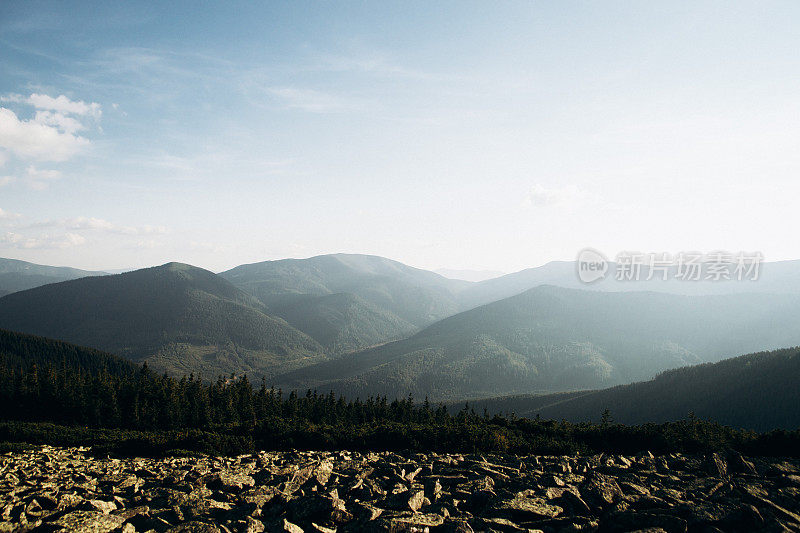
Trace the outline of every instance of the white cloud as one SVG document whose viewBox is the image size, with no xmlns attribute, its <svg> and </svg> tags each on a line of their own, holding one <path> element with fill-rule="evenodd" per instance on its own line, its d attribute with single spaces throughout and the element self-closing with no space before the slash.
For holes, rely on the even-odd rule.
<svg viewBox="0 0 800 533">
<path fill-rule="evenodd" d="M 37 111 L 34 121 L 38 123 L 56 127 L 68 134 L 72 134 L 85 128 L 85 126 L 79 121 L 73 118 L 57 112 L 45 111 Z"/>
<path fill-rule="evenodd" d="M 38 109 L 52 110 L 64 114 L 72 114 L 84 116 L 92 116 L 98 119 L 102 113 L 100 103 L 93 102 L 88 104 L 82 101 L 73 101 L 63 95 L 54 98 L 47 95 L 33 93 L 24 101 Z"/>
<path fill-rule="evenodd" d="M 146 240 L 139 240 L 132 246 L 137 249 L 153 249 L 158 247 L 162 245 L 162 243 L 153 239 Z"/>
<path fill-rule="evenodd" d="M 116 226 L 110 222 L 102 219 L 91 217 L 75 217 L 77 218 L 66 219 L 56 224 L 69 229 L 78 230 L 92 230 L 96 229 L 101 230 L 112 230 L 116 228 Z"/>
<path fill-rule="evenodd" d="M 16 244 L 20 242 L 24 239 L 22 235 L 16 233 L 10 232 L 6 232 L 0 239 L 0 243 L 9 244 Z"/>
<path fill-rule="evenodd" d="M 0 187 L 2 187 L 16 181 L 16 176 L 12 176 L 8 175 L 10 176 L 0 176 Z"/>
<path fill-rule="evenodd" d="M 0 107 L 0 167 L 6 162 L 10 153 L 23 160 L 46 161 L 60 162 L 67 160 L 90 145 L 90 140 L 75 134 L 86 129 L 85 120 L 98 120 L 102 114 L 101 105 L 95 102 L 74 101 L 63 95 L 52 97 L 48 95 L 35 93 L 28 96 L 13 94 L 0 97 L 0 102 L 14 102 L 28 105 L 37 109 L 32 119 L 22 119 L 11 109 Z M 44 171 L 47 173 L 36 176 L 28 175 L 31 186 L 36 189 L 46 188 L 46 180 L 54 179 L 51 173 L 56 171 Z"/>
<path fill-rule="evenodd" d="M 57 180 L 62 177 L 62 172 L 55 170 L 41 170 L 37 169 L 31 164 L 26 170 L 26 180 L 31 188 L 37 190 L 42 190 L 46 189 L 51 181 Z"/>
<path fill-rule="evenodd" d="M 26 237 L 20 234 L 12 232 L 7 232 L 4 236 L 0 237 L 0 244 L 6 244 L 12 247 L 22 249 L 64 249 L 82 245 L 86 242 L 86 238 L 78 234 L 72 233 L 66 233 L 62 235 L 54 236 L 47 235 L 36 237 Z"/>
<path fill-rule="evenodd" d="M 12 220 L 20 217 L 21 215 L 17 213 L 13 213 L 0 208 L 0 220 Z"/>
<path fill-rule="evenodd" d="M 89 145 L 89 141 L 84 138 L 62 130 L 60 127 L 41 123 L 35 120 L 20 120 L 14 112 L 6 108 L 0 108 L 0 148 L 5 148 L 19 157 L 45 161 L 65 161 Z"/>
<path fill-rule="evenodd" d="M 113 233 L 125 235 L 160 235 L 166 233 L 166 229 L 162 226 L 156 226 L 146 225 L 138 227 L 119 225 L 110 222 L 106 220 L 92 217 L 77 217 L 63 221 L 62 225 L 68 229 L 77 230 L 101 230 Z"/>
<path fill-rule="evenodd" d="M 165 227 L 159 226 L 146 225 L 137 227 L 131 226 L 119 225 L 103 219 L 94 217 L 84 217 L 82 216 L 65 219 L 36 222 L 27 226 L 29 228 L 52 228 L 56 227 L 74 231 L 100 231 L 122 235 L 132 235 L 136 236 L 155 235 L 161 235 L 167 232 Z"/>
<path fill-rule="evenodd" d="M 575 186 L 555 187 L 550 187 L 539 184 L 536 184 L 530 188 L 523 202 L 524 207 L 555 208 L 571 208 L 580 207 L 594 202 L 594 198 L 588 192 Z"/>
<path fill-rule="evenodd" d="M 164 227 L 147 225 L 138 227 L 119 225 L 103 219 L 94 217 L 74 217 L 63 219 L 42 221 L 25 224 L 11 223 L 6 225 L 13 230 L 0 235 L 0 248 L 31 249 L 65 249 L 83 245 L 90 240 L 94 243 L 127 240 L 129 245 L 137 247 L 146 247 L 141 243 L 147 243 L 147 247 L 160 245 L 159 236 L 167 232 Z M 13 220 L 21 216 L 0 210 L 0 220 Z"/>
</svg>

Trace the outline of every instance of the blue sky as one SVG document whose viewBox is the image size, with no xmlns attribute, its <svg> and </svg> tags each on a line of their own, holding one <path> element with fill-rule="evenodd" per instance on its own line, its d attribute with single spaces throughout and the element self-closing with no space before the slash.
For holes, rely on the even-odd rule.
<svg viewBox="0 0 800 533">
<path fill-rule="evenodd" d="M 167 3 L 5 2 L 0 10 L 0 256 L 93 269 L 140 267 L 178 260 L 219 271 L 245 262 L 337 252 L 375 253 L 425 268 L 466 268 L 510 271 L 573 257 L 587 245 L 607 252 L 761 251 L 768 260 L 800 258 L 800 241 L 793 232 L 800 165 L 800 4 L 792 2 L 376 2 Z"/>
</svg>

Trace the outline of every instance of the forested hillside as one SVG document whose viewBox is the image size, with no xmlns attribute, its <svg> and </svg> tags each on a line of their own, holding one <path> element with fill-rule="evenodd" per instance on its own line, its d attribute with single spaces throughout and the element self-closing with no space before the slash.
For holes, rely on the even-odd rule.
<svg viewBox="0 0 800 533">
<path fill-rule="evenodd" d="M 653 380 L 601 390 L 532 397 L 521 396 L 478 401 L 474 403 L 477 410 L 485 408 L 492 412 L 513 412 L 520 416 L 565 419 L 575 422 L 600 420 L 603 411 L 607 409 L 615 421 L 627 424 L 676 420 L 693 413 L 697 417 L 711 419 L 727 425 L 764 431 L 775 429 L 795 429 L 800 427 L 800 387 L 797 380 L 800 375 L 800 347 L 775 351 L 749 354 L 718 362 L 681 368 L 664 372 Z"/>
<path fill-rule="evenodd" d="M 267 315 L 259 302 L 211 272 L 180 263 L 170 263 L 162 266 L 117 275 L 85 278 L 41 287 L 0 297 L 0 327 L 59 339 L 113 352 L 136 361 L 148 360 L 153 368 L 180 374 L 194 373 L 212 377 L 233 372 L 250 372 L 261 375 L 288 368 L 323 355 L 319 344 L 281 319 Z"/>
<path fill-rule="evenodd" d="M 582 291 L 545 286 L 447 318 L 409 338 L 341 358 L 334 363 L 322 363 L 275 378 L 277 383 L 285 387 L 332 389 L 352 397 L 386 393 L 389 397 L 426 396 L 436 400 L 452 400 L 509 394 L 598 388 L 650 378 L 663 370 L 708 361 L 715 361 L 738 352 L 800 344 L 800 297 L 759 295 L 683 296 L 653 293 L 621 293 Z"/>
<path fill-rule="evenodd" d="M 284 304 L 278 304 L 272 308 L 275 314 L 283 318 L 294 327 L 308 335 L 320 343 L 328 354 L 333 355 L 359 350 L 391 340 L 397 340 L 413 333 L 417 328 L 408 322 L 391 313 L 376 306 L 353 294 L 338 293 L 321 296 L 304 295 Z"/>
<path fill-rule="evenodd" d="M 94 375 L 106 372 L 115 375 L 126 375 L 137 371 L 139 367 L 133 363 L 118 356 L 97 350 L 42 337 L 18 333 L 0 329 L 0 357 L 4 371 L 27 372 L 34 366 L 42 368 L 48 365 L 56 369 L 68 368 Z"/>
<path fill-rule="evenodd" d="M 302 295 L 312 295 L 319 296 L 340 293 L 354 294 L 381 310 L 388 312 L 417 327 L 421 327 L 459 311 L 456 294 L 471 283 L 464 281 L 452 280 L 431 272 L 411 267 L 382 257 L 353 254 L 332 254 L 303 259 L 288 259 L 243 265 L 219 274 L 235 285 L 256 297 L 271 309 L 293 302 Z"/>
<path fill-rule="evenodd" d="M 264 386 L 253 387 L 245 376 L 205 381 L 192 376 L 177 378 L 155 374 L 145 366 L 137 367 L 115 356 L 55 341 L 0 330 L 0 443 L 8 441 L 62 445 L 94 445 L 97 453 L 160 454 L 190 450 L 233 455 L 268 449 L 345 449 L 536 453 L 543 454 L 609 451 L 619 453 L 717 450 L 730 447 L 746 453 L 797 455 L 798 433 L 753 434 L 694 419 L 630 427 L 608 424 L 584 424 L 492 416 L 467 407 L 451 414 L 444 406 L 409 399 L 389 400 L 384 396 L 352 400 L 329 394 L 285 392 Z"/>
</svg>

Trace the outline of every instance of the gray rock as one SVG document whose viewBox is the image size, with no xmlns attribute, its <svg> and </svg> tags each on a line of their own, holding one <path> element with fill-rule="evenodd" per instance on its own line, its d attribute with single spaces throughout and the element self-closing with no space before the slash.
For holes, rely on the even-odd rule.
<svg viewBox="0 0 800 533">
<path fill-rule="evenodd" d="M 86 449 L 42 447 L 0 455 L 0 531 L 110 531 L 131 533 L 146 531 L 293 532 L 421 531 L 471 533 L 475 531 L 718 531 L 800 530 L 800 462 L 795 459 L 746 458 L 737 454 L 698 456 L 680 454 L 654 455 L 540 456 L 372 453 L 346 452 L 263 452 L 247 456 L 149 459 L 116 459 L 91 457 Z"/>
<path fill-rule="evenodd" d="M 118 516 L 106 514 L 98 511 L 76 510 L 63 515 L 49 524 L 59 529 L 66 531 L 78 531 L 86 533 L 102 533 L 109 532 L 121 526 L 123 522 L 122 518 Z"/>
<path fill-rule="evenodd" d="M 196 521 L 190 521 L 169 529 L 167 533 L 221 533 L 221 529 L 213 524 Z"/>
<path fill-rule="evenodd" d="M 504 500 L 495 506 L 495 510 L 509 514 L 510 516 L 530 520 L 545 518 L 551 518 L 557 516 L 563 512 L 563 508 L 549 503 L 544 498 L 534 495 L 529 491 L 523 491 L 516 494 L 513 498 Z"/>
<path fill-rule="evenodd" d="M 251 488 L 255 485 L 255 481 L 251 476 L 241 473 L 235 473 L 221 472 L 223 473 L 212 474 L 207 481 L 208 488 L 221 490 L 229 492 L 241 492 L 247 488 Z"/>
</svg>

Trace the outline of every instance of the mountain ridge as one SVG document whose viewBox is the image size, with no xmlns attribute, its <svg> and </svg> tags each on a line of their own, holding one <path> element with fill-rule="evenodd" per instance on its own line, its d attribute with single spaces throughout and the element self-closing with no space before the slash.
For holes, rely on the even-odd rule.
<svg viewBox="0 0 800 533">
<path fill-rule="evenodd" d="M 800 296 L 775 297 L 767 295 L 687 296 L 653 293 L 585 291 L 541 285 L 527 292 L 448 317 L 405 339 L 342 357 L 334 363 L 323 362 L 276 377 L 276 383 L 284 387 L 333 389 L 349 396 L 379 395 L 424 397 L 441 400 L 498 396 L 492 390 L 519 391 L 589 389 L 647 379 L 659 371 L 695 363 L 716 360 L 744 346 L 754 350 L 800 344 L 800 333 L 795 333 L 800 306 Z"/>
<path fill-rule="evenodd" d="M 322 356 L 322 349 L 313 339 L 291 327 L 282 319 L 269 316 L 260 302 L 209 271 L 181 263 L 172 263 L 115 275 L 84 278 L 52 284 L 11 294 L 0 299 L 0 327 L 62 340 L 113 352 L 135 361 L 148 360 L 153 367 L 176 373 L 202 372 L 214 374 L 246 371 L 268 374 L 276 367 L 296 361 Z"/>
<path fill-rule="evenodd" d="M 698 418 L 711 419 L 722 424 L 761 431 L 780 429 L 792 430 L 800 426 L 800 389 L 796 385 L 796 378 L 800 373 L 800 346 L 778 350 L 746 354 L 713 363 L 707 363 L 665 371 L 651 380 L 604 389 L 551 395 L 492 398 L 471 402 L 474 409 L 492 412 L 514 413 L 518 416 L 563 419 L 574 422 L 599 421 L 607 408 L 614 421 L 626 424 L 657 423 L 685 418 L 691 413 Z M 456 410 L 463 406 L 453 405 Z"/>
<path fill-rule="evenodd" d="M 224 278 L 261 301 L 270 312 L 303 327 L 312 327 L 313 332 L 332 326 L 338 330 L 315 337 L 321 344 L 331 347 L 337 352 L 390 341 L 457 312 L 460 307 L 457 294 L 470 282 L 449 279 L 432 272 L 416 268 L 383 257 L 357 254 L 327 254 L 304 259 L 286 259 L 241 265 L 219 274 Z M 317 298 L 317 304 L 326 308 L 309 309 L 319 323 L 315 326 L 309 326 L 308 321 L 297 316 L 297 306 L 309 305 L 310 298 Z M 353 307 L 360 307 L 356 314 L 363 316 L 365 324 L 363 328 L 344 318 L 353 312 Z M 334 294 L 350 294 L 358 300 L 340 301 L 337 309 Z M 327 301 L 318 300 L 328 296 Z"/>
<path fill-rule="evenodd" d="M 25 261 L 7 258 L 0 258 L 0 296 L 52 283 L 91 276 L 107 275 L 105 272 L 83 270 L 70 267 L 60 267 L 38 264 Z"/>
</svg>

